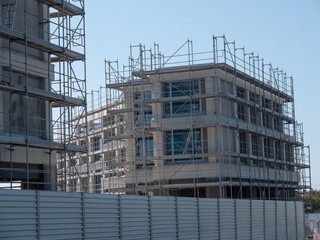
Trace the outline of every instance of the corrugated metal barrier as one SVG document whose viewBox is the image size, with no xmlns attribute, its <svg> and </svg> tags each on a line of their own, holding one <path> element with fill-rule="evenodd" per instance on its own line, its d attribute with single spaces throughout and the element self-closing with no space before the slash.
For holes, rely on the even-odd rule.
<svg viewBox="0 0 320 240">
<path fill-rule="evenodd" d="M 234 199 L 205 199 L 170 197 L 153 197 L 118 195 L 104 195 L 81 193 L 73 193 L 38 191 L 0 190 L 0 239 L 41 239 L 45 240 L 56 239 L 132 239 L 136 240 L 147 239 L 169 240 L 174 239 L 199 239 L 203 240 L 218 239 L 236 240 L 281 239 L 287 240 L 298 239 L 304 239 L 304 221 L 303 204 L 299 202 L 269 201 Z"/>
</svg>

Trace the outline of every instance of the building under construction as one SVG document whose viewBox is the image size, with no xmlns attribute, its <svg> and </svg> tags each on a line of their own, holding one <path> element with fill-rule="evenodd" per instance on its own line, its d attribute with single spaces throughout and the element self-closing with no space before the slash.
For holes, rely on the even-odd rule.
<svg viewBox="0 0 320 240">
<path fill-rule="evenodd" d="M 86 152 L 86 147 L 74 145 L 72 140 L 76 139 L 75 131 L 78 123 L 72 120 L 75 114 L 85 118 L 86 114 L 85 48 L 84 0 L 71 1 L 57 0 L 1 0 L 0 37 L 0 173 L 0 186 L 4 188 L 59 190 L 66 190 L 66 183 L 69 176 L 66 160 L 80 152 Z M 61 185 L 57 186 L 56 182 L 57 176 L 60 181 Z M 57 173 L 57 163 L 60 169 Z"/>
<path fill-rule="evenodd" d="M 130 50 L 129 65 L 120 69 L 117 61 L 106 61 L 106 87 L 92 93 L 92 107 L 88 114 L 89 156 L 81 154 L 71 171 L 79 172 L 79 177 L 69 180 L 74 190 L 79 191 L 82 178 L 88 175 L 91 192 L 116 194 L 157 195 L 234 198 L 269 199 L 291 199 L 310 188 L 310 166 L 309 147 L 304 147 L 302 125 L 297 123 L 295 117 L 293 79 L 282 70 L 264 62 L 263 58 L 236 46 L 234 42 L 228 42 L 224 36 L 213 37 L 212 51 L 193 53 L 193 41 L 187 40 L 172 56 L 164 56 L 156 43 L 150 50 L 141 45 L 131 46 Z M 84 128 L 86 124 L 85 118 L 79 118 L 78 142 L 86 143 Z M 80 164 L 89 161 L 88 165 Z"/>
</svg>

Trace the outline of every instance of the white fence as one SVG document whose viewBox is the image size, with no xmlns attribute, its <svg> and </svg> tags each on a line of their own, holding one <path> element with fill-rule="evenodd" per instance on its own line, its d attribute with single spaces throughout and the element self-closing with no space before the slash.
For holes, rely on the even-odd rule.
<svg viewBox="0 0 320 240">
<path fill-rule="evenodd" d="M 132 239 L 136 240 L 147 239 L 169 240 L 174 239 L 188 239 L 192 240 L 199 239 L 207 240 L 214 239 L 235 239 L 239 240 L 276 239 L 304 239 L 304 221 L 303 204 L 299 202 L 293 202 L 229 199 L 205 199 L 170 197 L 153 197 L 118 195 L 104 195 L 81 193 L 71 193 L 38 191 L 0 190 L 0 239 L 41 239 L 45 240 L 56 239 Z"/>
</svg>

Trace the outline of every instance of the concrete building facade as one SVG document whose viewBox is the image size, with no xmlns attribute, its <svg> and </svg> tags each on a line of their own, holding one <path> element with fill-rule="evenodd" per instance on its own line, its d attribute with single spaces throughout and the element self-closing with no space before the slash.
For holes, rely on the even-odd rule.
<svg viewBox="0 0 320 240">
<path fill-rule="evenodd" d="M 102 99 L 102 88 L 99 93 L 99 107 L 93 107 L 88 116 L 89 128 L 89 179 L 92 191 L 104 193 L 120 193 L 142 195 L 159 195 L 204 197 L 267 199 L 291 199 L 310 187 L 309 154 L 303 143 L 301 127 L 295 120 L 294 105 L 293 79 L 277 68 L 273 68 L 271 64 L 264 64 L 263 59 L 247 53 L 242 48 L 243 55 L 236 54 L 234 43 L 230 43 L 223 37 L 213 37 L 213 51 L 205 53 L 203 58 L 195 59 L 197 55 L 192 52 L 192 41 L 187 41 L 173 56 L 163 57 L 156 44 L 153 52 L 140 45 L 131 47 L 132 54 L 137 49 L 138 58 L 130 57 L 130 66 L 122 71 L 118 70 L 117 62 L 106 62 L 106 103 Z M 74 166 L 80 172 L 87 172 L 86 166 Z M 80 182 L 79 178 L 74 180 L 74 187 Z M 181 53 L 182 49 L 187 49 L 185 53 Z"/>
<path fill-rule="evenodd" d="M 72 132 L 72 124 L 61 124 L 68 119 L 72 107 L 85 108 L 85 98 L 78 99 L 74 92 L 85 92 L 84 87 L 71 89 L 69 85 L 77 83 L 75 73 L 67 72 L 75 62 L 80 61 L 84 64 L 84 46 L 79 45 L 75 48 L 76 43 L 83 40 L 83 34 L 79 34 L 79 29 L 68 26 L 66 22 L 73 23 L 77 17 L 82 18 L 84 14 L 83 7 L 83 1 L 73 4 L 66 1 L 46 0 L 2 0 L 0 8 L 1 13 L 0 26 L 0 186 L 7 188 L 36 189 L 47 190 L 56 190 L 57 167 L 57 153 L 81 150 L 67 144 L 66 139 L 70 138 L 67 134 Z M 79 78 L 85 80 L 80 72 Z M 72 31 L 76 36 L 68 35 Z M 74 16 L 72 21 L 70 16 Z"/>
</svg>

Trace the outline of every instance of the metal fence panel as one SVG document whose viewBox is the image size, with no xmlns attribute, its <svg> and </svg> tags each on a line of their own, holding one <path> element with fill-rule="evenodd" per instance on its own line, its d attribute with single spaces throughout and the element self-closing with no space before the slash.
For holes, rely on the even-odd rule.
<svg viewBox="0 0 320 240">
<path fill-rule="evenodd" d="M 226 199 L 220 199 L 219 202 L 219 206 L 220 212 L 219 210 L 220 220 L 220 235 L 221 239 L 236 239 L 235 219 L 235 215 L 234 200 Z"/>
<path fill-rule="evenodd" d="M 126 240 L 133 239 L 150 239 L 150 233 L 151 235 L 150 229 L 149 208 L 148 197 L 142 196 L 134 196 L 124 195 L 120 197 L 121 219 L 121 228 L 122 234 L 121 232 L 122 239 Z"/>
<path fill-rule="evenodd" d="M 277 201 L 276 204 L 277 214 L 276 212 L 277 218 L 277 235 L 278 239 L 287 239 L 286 236 L 287 229 L 286 228 L 287 224 L 286 219 L 286 206 L 285 202 L 279 201 Z"/>
<path fill-rule="evenodd" d="M 178 233 L 179 239 L 198 239 L 199 234 L 198 215 L 197 199 L 195 198 L 184 198 L 181 197 L 177 198 L 177 205 L 178 227 Z"/>
<path fill-rule="evenodd" d="M 37 201 L 36 192 L 32 191 L 1 190 L 0 199 L 0 239 L 13 240 L 19 239 L 23 240 L 30 239 L 30 240 L 37 239 Z"/>
<path fill-rule="evenodd" d="M 237 240 L 246 240 L 251 239 L 251 227 L 250 223 L 251 213 L 251 206 L 250 201 L 246 200 L 239 199 L 235 201 L 236 207 L 236 220 Z"/>
<path fill-rule="evenodd" d="M 199 207 L 200 223 L 200 236 L 201 240 L 218 240 L 219 238 L 219 221 L 218 200 L 216 199 L 199 199 L 200 201 Z"/>
<path fill-rule="evenodd" d="M 82 232 L 83 228 L 82 223 L 82 202 L 81 193 L 69 193 L 59 192 L 42 191 L 38 192 L 39 196 L 39 204 L 38 202 L 40 221 L 40 237 L 43 239 L 82 239 Z"/>
<path fill-rule="evenodd" d="M 304 207 L 302 202 L 296 202 L 266 201 L 238 199 L 204 199 L 173 197 L 156 197 L 113 195 L 101 195 L 97 194 L 6 190 L 0 190 L 0 239 L 32 239 L 58 239 L 117 239 L 121 240 L 132 239 L 164 239 L 168 240 L 181 239 L 200 239 L 204 240 L 231 239 L 243 240 L 250 239 L 284 239 L 288 240 L 295 239 L 304 240 Z"/>
<path fill-rule="evenodd" d="M 165 239 L 168 240 L 173 240 L 177 239 L 177 224 L 176 207 L 176 203 L 175 198 L 169 197 L 150 197 L 151 215 L 151 220 L 152 226 L 151 224 L 152 239 L 156 239 L 161 240 Z"/>
<path fill-rule="evenodd" d="M 297 220 L 297 225 L 298 239 L 304 239 L 304 234 L 305 236 L 304 229 L 304 207 L 302 202 L 296 202 L 296 206 Z"/>
<path fill-rule="evenodd" d="M 91 240 L 100 239 L 120 239 L 120 224 L 119 201 L 119 197 L 116 195 L 110 195 L 106 197 L 100 194 L 84 194 L 83 196 L 85 213 L 84 216 L 85 231 L 85 235 L 86 239 L 93 239 Z"/>
<path fill-rule="evenodd" d="M 265 201 L 265 205 L 266 209 L 265 214 L 265 226 L 266 236 L 266 240 L 272 240 L 277 239 L 276 236 L 276 202 L 274 201 Z"/>
<path fill-rule="evenodd" d="M 295 202 L 288 202 L 287 207 L 287 227 L 288 239 L 297 239 L 296 224 L 296 215 Z"/>
<path fill-rule="evenodd" d="M 252 211 L 251 209 L 252 215 L 252 239 L 264 239 L 264 230 L 265 232 L 264 225 L 265 227 L 264 218 L 264 201 L 258 200 L 253 200 L 251 201 Z"/>
</svg>

